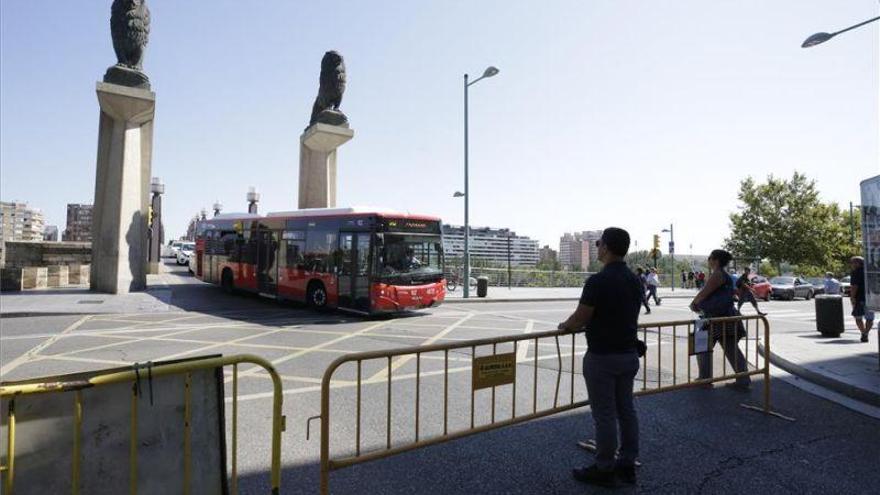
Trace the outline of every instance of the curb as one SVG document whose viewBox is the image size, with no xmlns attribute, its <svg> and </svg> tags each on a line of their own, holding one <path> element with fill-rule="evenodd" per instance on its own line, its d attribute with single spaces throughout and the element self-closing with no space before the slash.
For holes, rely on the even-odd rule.
<svg viewBox="0 0 880 495">
<path fill-rule="evenodd" d="M 809 369 L 788 360 L 771 351 L 770 354 L 770 360 L 772 364 L 792 374 L 800 377 L 811 382 L 859 401 L 876 407 L 880 407 L 880 394 L 875 393 L 865 389 L 836 380 L 818 372 Z M 759 352 L 763 354 L 764 350 L 763 345 L 758 344 Z"/>
<path fill-rule="evenodd" d="M 577 301 L 581 299 L 579 297 L 539 298 L 505 298 L 501 299 L 481 298 L 476 297 L 466 299 L 462 298 L 446 299 L 444 300 L 443 304 L 465 304 L 488 303 L 503 303 L 526 302 L 550 302 L 573 301 Z"/>
<path fill-rule="evenodd" d="M 497 299 L 475 297 L 466 299 L 458 297 L 444 300 L 443 304 L 462 304 L 485 303 L 503 303 L 526 302 L 549 302 L 572 301 L 579 301 L 580 297 L 555 297 L 515 298 L 501 298 Z M 681 296 L 663 296 L 659 299 L 687 299 L 693 297 L 688 295 Z"/>
</svg>

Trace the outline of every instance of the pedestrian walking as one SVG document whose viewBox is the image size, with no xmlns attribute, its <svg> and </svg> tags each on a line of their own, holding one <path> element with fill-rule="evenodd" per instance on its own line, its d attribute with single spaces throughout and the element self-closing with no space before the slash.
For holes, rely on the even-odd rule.
<svg viewBox="0 0 880 495">
<path fill-rule="evenodd" d="M 688 272 L 688 281 L 687 288 L 692 289 L 690 288 L 694 288 L 695 272 L 692 270 Z"/>
<path fill-rule="evenodd" d="M 646 277 L 646 285 L 648 294 L 647 299 L 653 298 L 655 305 L 659 306 L 661 303 L 661 299 L 657 295 L 657 290 L 660 284 L 660 283 L 656 268 L 651 268 L 649 272 Z"/>
<path fill-rule="evenodd" d="M 841 291 L 841 285 L 839 281 L 835 279 L 832 272 L 826 272 L 824 282 L 823 280 L 824 292 L 827 295 L 840 295 Z"/>
<path fill-rule="evenodd" d="M 683 270 L 682 270 L 680 275 L 681 277 L 681 288 L 686 288 L 687 284 L 687 272 Z"/>
<path fill-rule="evenodd" d="M 855 256 L 850 259 L 850 265 L 852 270 L 850 276 L 850 297 L 853 309 L 851 313 L 861 334 L 861 342 L 869 342 L 869 333 L 872 328 L 874 320 L 874 313 L 866 308 L 866 296 L 864 266 L 864 258 L 860 256 Z"/>
<path fill-rule="evenodd" d="M 757 313 L 762 316 L 767 314 L 761 311 L 760 310 L 752 287 L 753 283 L 750 274 L 750 268 L 746 267 L 743 272 L 742 276 L 737 279 L 736 284 L 738 298 L 737 309 L 738 313 L 745 302 L 750 302 Z"/>
<path fill-rule="evenodd" d="M 597 244 L 599 260 L 605 265 L 601 271 L 587 279 L 576 311 L 566 321 L 559 324 L 559 329 L 573 331 L 586 327 L 587 350 L 583 359 L 583 371 L 591 407 L 596 437 L 596 462 L 588 467 L 573 469 L 573 477 L 581 482 L 603 486 L 612 486 L 618 481 L 628 484 L 636 484 L 635 462 L 639 452 L 639 438 L 638 421 L 633 398 L 633 380 L 639 369 L 639 357 L 644 349 L 637 337 L 638 317 L 643 293 L 639 279 L 627 266 L 624 260 L 630 244 L 629 234 L 623 229 L 611 227 L 604 230 Z M 618 428 L 621 437 L 618 443 Z"/>
<path fill-rule="evenodd" d="M 647 293 L 646 278 L 645 271 L 641 267 L 637 267 L 636 274 L 640 282 L 641 290 L 641 301 L 646 310 L 646 314 L 650 314 L 651 312 L 649 305 L 648 305 L 646 293 Z"/>
<path fill-rule="evenodd" d="M 706 318 L 715 318 L 736 316 L 737 312 L 734 307 L 734 297 L 735 287 L 731 275 L 725 270 L 732 257 L 726 250 L 716 249 L 711 252 L 708 261 L 710 272 L 705 285 L 691 302 L 690 307 L 692 311 L 699 313 Z M 710 352 L 719 341 L 726 357 L 737 373 L 747 371 L 746 360 L 739 348 L 738 342 L 746 333 L 741 322 L 727 322 L 718 324 L 710 324 Z M 713 352 L 697 354 L 697 359 L 700 379 L 712 378 Z M 751 381 L 749 376 L 740 376 L 732 386 L 738 390 L 745 391 L 749 388 Z"/>
<path fill-rule="evenodd" d="M 697 289 L 702 289 L 705 283 L 705 273 L 701 270 L 697 273 L 696 277 Z"/>
</svg>

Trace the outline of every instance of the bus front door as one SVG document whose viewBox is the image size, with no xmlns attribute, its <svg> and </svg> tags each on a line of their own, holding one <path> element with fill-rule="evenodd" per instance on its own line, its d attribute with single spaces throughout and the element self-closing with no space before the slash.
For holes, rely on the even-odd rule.
<svg viewBox="0 0 880 495">
<path fill-rule="evenodd" d="M 278 247 L 278 233 L 273 231 L 265 230 L 261 230 L 258 234 L 257 269 L 257 288 L 259 293 L 275 297 L 277 293 L 278 265 L 277 255 Z"/>
<path fill-rule="evenodd" d="M 352 309 L 366 312 L 370 310 L 369 278 L 369 262 L 370 234 L 365 232 L 348 233 L 344 232 L 340 234 L 341 265 L 339 273 L 338 285 L 339 307 Z"/>
</svg>

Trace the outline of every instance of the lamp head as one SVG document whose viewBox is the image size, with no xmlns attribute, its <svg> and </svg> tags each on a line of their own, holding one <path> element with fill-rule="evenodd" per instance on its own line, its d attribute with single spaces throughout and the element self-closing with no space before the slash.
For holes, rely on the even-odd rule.
<svg viewBox="0 0 880 495">
<path fill-rule="evenodd" d="M 453 195 L 453 197 L 457 198 L 460 197 L 464 197 L 465 195 L 465 194 L 459 191 L 456 191 Z"/>
<path fill-rule="evenodd" d="M 493 66 L 488 66 L 485 70 L 482 77 L 486 78 L 495 76 L 496 75 L 500 72 L 499 69 Z"/>
<path fill-rule="evenodd" d="M 824 32 L 820 32 L 812 35 L 805 40 L 802 45 L 802 48 L 806 48 L 814 46 L 825 42 L 831 39 L 835 35 Z"/>
</svg>

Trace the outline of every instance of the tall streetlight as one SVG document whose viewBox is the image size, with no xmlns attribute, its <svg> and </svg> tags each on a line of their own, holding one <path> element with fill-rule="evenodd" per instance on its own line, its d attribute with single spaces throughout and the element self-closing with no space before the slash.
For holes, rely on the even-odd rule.
<svg viewBox="0 0 880 495">
<path fill-rule="evenodd" d="M 674 234 L 673 225 L 671 222 L 669 229 L 663 229 L 662 232 L 670 234 L 669 249 L 669 254 L 670 252 L 672 266 L 671 271 L 671 288 L 674 293 L 675 286 L 675 279 L 677 275 L 676 273 L 674 251 Z"/>
<path fill-rule="evenodd" d="M 213 205 L 213 216 L 217 216 L 221 213 L 223 205 L 222 204 L 218 199 Z"/>
<path fill-rule="evenodd" d="M 260 199 L 260 193 L 257 192 L 255 187 L 251 186 L 248 190 L 246 197 L 248 204 L 248 214 L 258 214 L 258 203 Z"/>
<path fill-rule="evenodd" d="M 161 246 L 164 240 L 162 230 L 161 207 L 161 196 L 165 191 L 165 186 L 159 177 L 152 177 L 150 187 L 152 197 L 150 209 L 149 228 L 149 237 L 148 266 L 150 275 L 159 273 L 159 266 L 161 254 Z"/>
<path fill-rule="evenodd" d="M 463 297 L 468 299 L 469 295 L 470 266 L 469 253 L 469 208 L 468 151 L 468 87 L 485 78 L 493 77 L 499 73 L 499 69 L 493 66 L 488 66 L 480 77 L 470 82 L 468 80 L 468 74 L 464 73 L 464 190 L 464 236 L 464 280 Z"/>
<path fill-rule="evenodd" d="M 870 23 L 880 20 L 880 16 L 876 17 L 846 28 L 832 33 L 820 32 L 809 36 L 802 44 L 802 48 L 808 48 L 823 43 L 840 34 Z"/>
</svg>

